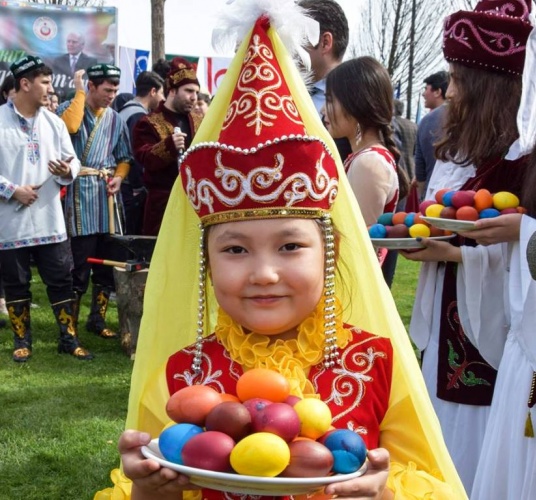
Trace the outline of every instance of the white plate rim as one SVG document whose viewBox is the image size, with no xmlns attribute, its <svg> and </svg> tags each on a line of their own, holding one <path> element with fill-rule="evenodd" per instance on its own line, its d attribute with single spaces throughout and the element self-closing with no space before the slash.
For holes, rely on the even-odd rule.
<svg viewBox="0 0 536 500">
<path fill-rule="evenodd" d="M 475 221 L 468 221 L 455 219 L 437 218 L 438 217 L 421 216 L 422 219 L 431 224 L 441 229 L 453 230 L 455 231 L 457 227 L 459 230 L 464 229 L 469 231 L 475 229 Z M 435 222 L 441 224 L 441 226 L 436 226 Z"/>
<path fill-rule="evenodd" d="M 413 248 L 425 248 L 425 246 L 417 242 L 416 238 L 407 237 L 409 238 L 371 238 L 372 245 L 379 248 L 395 249 Z M 444 236 L 428 237 L 422 237 L 430 240 L 443 241 L 451 239 L 456 235 L 442 235 Z M 408 246 L 403 246 L 404 244 L 408 244 Z"/>
<path fill-rule="evenodd" d="M 141 451 L 144 457 L 155 460 L 161 465 L 190 477 L 192 484 L 217 490 L 233 492 L 233 489 L 225 489 L 217 484 L 210 486 L 203 480 L 201 485 L 196 483 L 196 477 L 208 480 L 223 481 L 234 484 L 240 489 L 239 493 L 246 492 L 245 488 L 251 487 L 251 494 L 260 494 L 269 492 L 270 490 L 258 487 L 263 484 L 267 486 L 278 486 L 278 491 L 269 493 L 273 496 L 283 496 L 306 493 L 305 488 L 311 487 L 310 492 L 332 483 L 344 481 L 356 478 L 366 473 L 367 469 L 367 461 L 358 471 L 348 474 L 336 474 L 331 476 L 306 478 L 266 477 L 243 475 L 232 473 L 224 473 L 190 467 L 167 461 L 162 456 L 158 447 L 158 438 L 151 440 L 149 445 L 141 447 Z M 285 491 L 281 488 L 289 488 Z"/>
</svg>

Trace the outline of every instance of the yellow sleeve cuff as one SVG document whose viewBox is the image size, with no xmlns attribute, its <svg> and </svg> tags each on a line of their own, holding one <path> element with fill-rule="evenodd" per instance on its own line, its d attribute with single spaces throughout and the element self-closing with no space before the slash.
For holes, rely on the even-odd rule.
<svg viewBox="0 0 536 500">
<path fill-rule="evenodd" d="M 123 179 L 128 175 L 130 168 L 130 164 L 127 162 L 122 162 L 117 165 L 114 175 L 114 177 L 117 176 L 121 177 L 121 179 Z"/>
<path fill-rule="evenodd" d="M 71 104 L 66 108 L 61 117 L 67 127 L 69 134 L 73 134 L 77 133 L 81 125 L 83 118 L 84 114 L 85 96 L 86 95 L 84 90 L 77 90 L 75 96 L 71 101 Z"/>
</svg>

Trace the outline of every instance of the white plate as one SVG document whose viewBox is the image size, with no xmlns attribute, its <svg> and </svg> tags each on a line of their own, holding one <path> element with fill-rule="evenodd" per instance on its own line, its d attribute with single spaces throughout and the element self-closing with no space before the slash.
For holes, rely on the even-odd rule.
<svg viewBox="0 0 536 500">
<path fill-rule="evenodd" d="M 322 489 L 329 484 L 356 478 L 364 474 L 367 469 L 366 463 L 356 472 L 349 474 L 340 474 L 326 477 L 304 478 L 291 478 L 277 477 L 271 478 L 242 475 L 231 473 L 223 473 L 189 467 L 166 461 L 160 452 L 158 445 L 158 439 L 153 439 L 149 445 L 142 447 L 141 452 L 147 458 L 154 459 L 163 466 L 179 472 L 189 477 L 191 483 L 204 488 L 241 494 L 256 495 L 286 496 L 291 495 L 307 494 Z"/>
<path fill-rule="evenodd" d="M 426 247 L 414 238 L 408 238 L 371 238 L 371 241 L 374 247 L 390 249 L 394 250 L 396 249 L 400 250 L 409 249 L 418 249 Z M 454 237 L 454 235 L 448 235 L 446 236 L 430 237 L 426 239 L 433 240 L 446 240 L 450 239 Z"/>
<path fill-rule="evenodd" d="M 469 221 L 453 219 L 438 218 L 432 217 L 421 216 L 421 218 L 430 224 L 440 229 L 453 231 L 458 232 L 469 231 L 474 229 L 475 225 L 475 221 Z"/>
</svg>

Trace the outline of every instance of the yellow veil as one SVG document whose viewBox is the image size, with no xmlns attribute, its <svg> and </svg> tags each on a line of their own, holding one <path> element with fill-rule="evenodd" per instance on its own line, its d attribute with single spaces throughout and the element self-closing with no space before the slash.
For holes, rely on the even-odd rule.
<svg viewBox="0 0 536 500">
<path fill-rule="evenodd" d="M 447 484 L 454 499 L 465 499 L 466 495 L 444 443 L 438 421 L 432 408 L 416 357 L 389 290 L 385 283 L 363 219 L 355 198 L 347 181 L 341 161 L 337 159 L 339 174 L 339 191 L 332 213 L 333 222 L 343 236 L 340 249 L 341 268 L 336 286 L 337 294 L 344 306 L 344 321 L 363 329 L 391 339 L 394 350 L 397 395 L 391 397 L 391 405 L 397 405 L 397 423 L 386 432 L 382 444 L 396 457 L 401 450 L 397 440 L 391 440 L 395 433 L 405 434 L 413 450 L 410 455 L 421 456 L 420 462 Z M 145 293 L 144 311 L 133 370 L 126 428 L 144 430 L 156 437 L 168 420 L 163 407 L 169 396 L 166 385 L 158 383 L 169 356 L 195 341 L 197 315 L 199 244 L 199 219 L 190 204 L 179 180 L 175 183 L 163 221 L 152 260 Z M 268 35 L 292 95 L 309 135 L 319 137 L 326 142 L 331 151 L 336 151 L 335 145 L 319 118 L 295 64 L 274 28 L 269 28 Z M 194 143 L 216 141 L 237 81 L 249 35 L 239 49 L 195 138 Z M 207 304 L 207 333 L 214 326 L 215 300 L 211 295 Z M 94 498 L 128 498 L 124 496 L 104 495 L 103 491 Z M 114 471 L 116 483 L 118 472 Z"/>
</svg>

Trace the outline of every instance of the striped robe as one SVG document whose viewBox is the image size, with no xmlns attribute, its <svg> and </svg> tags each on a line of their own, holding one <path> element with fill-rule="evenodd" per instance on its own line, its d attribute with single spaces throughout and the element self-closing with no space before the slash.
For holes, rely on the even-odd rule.
<svg viewBox="0 0 536 500">
<path fill-rule="evenodd" d="M 122 162 L 131 162 L 132 158 L 128 130 L 125 124 L 116 111 L 111 108 L 106 108 L 99 119 L 86 104 L 82 125 L 77 133 L 70 135 L 77 155 L 83 166 L 103 171 L 103 175 L 81 175 L 76 180 L 67 190 L 65 201 L 66 222 L 68 234 L 72 237 L 89 235 L 109 232 L 109 220 L 107 194 L 106 186 L 107 180 L 106 169 L 112 176 L 117 165 Z M 58 113 L 60 117 L 71 102 L 67 101 L 58 108 Z M 90 145 L 87 144 L 94 126 L 98 126 Z"/>
</svg>

